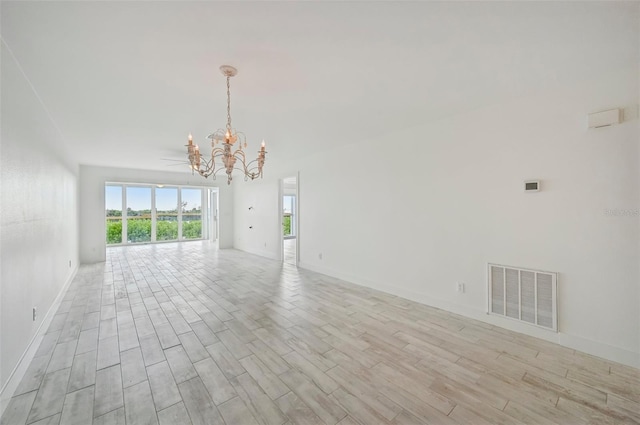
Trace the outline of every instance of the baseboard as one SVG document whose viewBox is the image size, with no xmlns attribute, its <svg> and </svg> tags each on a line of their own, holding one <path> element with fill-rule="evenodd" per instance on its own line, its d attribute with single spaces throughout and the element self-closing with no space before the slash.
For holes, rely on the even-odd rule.
<svg viewBox="0 0 640 425">
<path fill-rule="evenodd" d="M 278 258 L 278 255 L 272 252 L 264 250 L 255 250 L 255 251 L 244 249 L 245 248 L 234 247 L 233 249 L 246 253 L 263 257 L 277 261 L 279 261 L 282 259 Z"/>
<path fill-rule="evenodd" d="M 11 398 L 16 390 L 35 355 L 49 326 L 78 270 L 76 266 L 57 295 L 23 354 L 9 376 L 9 378 L 4 386 L 0 391 L 0 417 L 2 416 Z"/>
<path fill-rule="evenodd" d="M 354 275 L 337 271 L 330 268 L 319 266 L 300 261 L 298 267 L 337 278 L 356 285 L 378 290 L 385 293 L 401 297 L 413 301 L 487 323 L 513 331 L 555 343 L 588 354 L 640 369 L 640 354 L 623 348 L 613 346 L 600 342 L 560 332 L 552 332 L 538 327 L 488 314 L 485 309 L 476 309 L 429 296 L 425 294 L 385 285 Z"/>
<path fill-rule="evenodd" d="M 640 369 L 640 354 L 629 350 L 597 342 L 584 338 L 567 334 L 559 334 L 559 344 L 591 355 L 607 359 L 622 364 Z"/>
</svg>

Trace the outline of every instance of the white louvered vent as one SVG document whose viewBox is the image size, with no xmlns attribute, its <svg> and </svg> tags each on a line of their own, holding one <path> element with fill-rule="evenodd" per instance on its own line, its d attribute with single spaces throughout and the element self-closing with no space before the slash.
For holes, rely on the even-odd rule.
<svg viewBox="0 0 640 425">
<path fill-rule="evenodd" d="M 556 299 L 557 273 L 547 272 L 492 264 L 488 264 L 488 310 L 490 314 L 498 315 L 525 322 L 547 329 L 557 331 L 557 304 Z"/>
</svg>

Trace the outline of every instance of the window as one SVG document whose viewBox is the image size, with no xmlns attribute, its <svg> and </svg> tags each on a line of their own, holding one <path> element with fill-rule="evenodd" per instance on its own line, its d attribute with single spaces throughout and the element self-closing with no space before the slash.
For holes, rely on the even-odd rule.
<svg viewBox="0 0 640 425">
<path fill-rule="evenodd" d="M 106 222 L 106 236 L 107 244 L 118 244 L 122 243 L 122 186 L 111 186 L 107 185 L 105 188 Z"/>
<path fill-rule="evenodd" d="M 296 199 L 295 195 L 283 195 L 283 234 L 285 238 L 290 237 L 296 237 L 295 224 L 295 209 Z"/>
<path fill-rule="evenodd" d="M 126 212 L 127 218 L 127 243 L 151 242 L 152 223 L 151 210 L 151 187 L 139 187 L 131 186 L 126 188 L 126 202 L 127 208 Z"/>
<path fill-rule="evenodd" d="M 156 241 L 165 241 L 178 240 L 178 188 L 157 188 L 155 197 L 156 209 Z"/>
<path fill-rule="evenodd" d="M 202 189 L 182 189 L 181 206 L 182 204 L 182 237 L 185 239 L 198 239 L 202 238 Z"/>
<path fill-rule="evenodd" d="M 106 228 L 106 241 L 108 245 L 146 243 L 169 241 L 190 240 L 202 239 L 206 233 L 207 223 L 203 208 L 206 192 L 204 188 L 184 187 L 159 187 L 147 185 L 125 184 L 105 184 Z"/>
</svg>

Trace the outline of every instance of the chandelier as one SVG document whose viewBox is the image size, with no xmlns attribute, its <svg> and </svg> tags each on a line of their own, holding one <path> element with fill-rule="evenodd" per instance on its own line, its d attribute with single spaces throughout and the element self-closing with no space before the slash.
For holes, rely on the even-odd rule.
<svg viewBox="0 0 640 425">
<path fill-rule="evenodd" d="M 228 65 L 222 65 L 220 70 L 227 80 L 227 121 L 226 128 L 218 130 L 207 137 L 211 142 L 211 154 L 209 160 L 202 156 L 198 145 L 193 143 L 193 137 L 189 133 L 187 148 L 188 158 L 193 175 L 196 171 L 205 178 L 212 176 L 214 180 L 221 169 L 226 171 L 228 184 L 231 184 L 234 169 L 239 170 L 245 175 L 245 181 L 249 179 L 253 180 L 258 177 L 262 177 L 266 153 L 264 139 L 258 153 L 257 158 L 247 163 L 244 149 L 247 145 L 244 134 L 235 130 L 231 124 L 230 99 L 230 78 L 237 74 L 237 69 Z M 231 150 L 236 142 L 238 142 L 237 149 Z"/>
</svg>

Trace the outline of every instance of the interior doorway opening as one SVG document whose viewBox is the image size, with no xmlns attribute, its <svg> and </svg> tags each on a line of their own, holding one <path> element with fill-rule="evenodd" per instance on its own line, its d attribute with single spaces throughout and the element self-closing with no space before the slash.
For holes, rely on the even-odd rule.
<svg viewBox="0 0 640 425">
<path fill-rule="evenodd" d="M 282 229 L 281 228 L 282 246 L 282 256 L 283 262 L 294 265 L 298 264 L 299 241 L 298 210 L 299 203 L 298 198 L 298 179 L 296 175 L 282 179 L 280 195 L 280 206 L 281 204 L 280 214 Z"/>
</svg>

